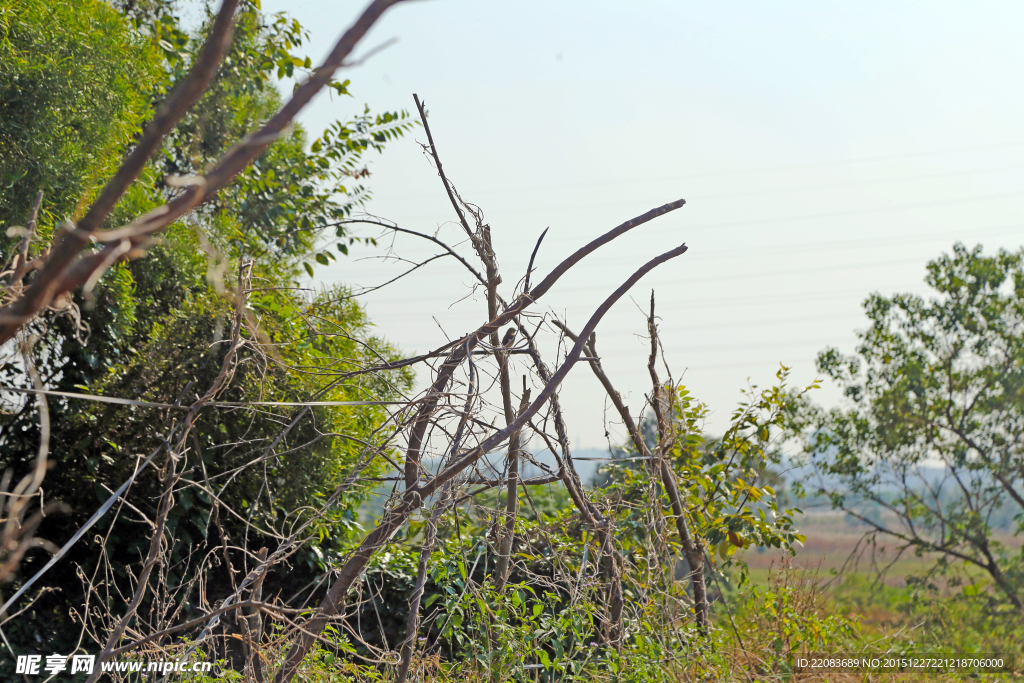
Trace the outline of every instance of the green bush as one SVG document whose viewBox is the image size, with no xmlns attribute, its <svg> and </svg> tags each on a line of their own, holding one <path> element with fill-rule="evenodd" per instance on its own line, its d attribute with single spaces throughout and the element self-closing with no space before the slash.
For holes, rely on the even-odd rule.
<svg viewBox="0 0 1024 683">
<path fill-rule="evenodd" d="M 0 0 L 0 227 L 25 223 L 37 191 L 44 191 L 42 224 L 49 227 L 73 216 L 120 163 L 121 154 L 150 113 L 151 90 L 138 86 L 157 80 L 162 61 L 149 44 L 109 4 L 100 0 L 77 0 L 73 2 L 49 2 L 45 0 Z"/>
</svg>

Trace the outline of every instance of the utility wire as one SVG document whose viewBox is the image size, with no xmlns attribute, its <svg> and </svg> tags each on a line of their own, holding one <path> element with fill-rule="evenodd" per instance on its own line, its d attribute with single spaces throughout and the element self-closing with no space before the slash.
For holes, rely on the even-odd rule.
<svg viewBox="0 0 1024 683">
<path fill-rule="evenodd" d="M 776 173 L 780 171 L 847 166 L 917 158 L 924 158 L 965 152 L 1012 148 L 1024 146 L 1024 141 L 998 143 L 976 147 L 966 147 L 937 151 L 862 157 L 814 163 L 754 167 L 742 169 L 734 169 L 712 172 L 675 174 L 632 178 L 625 180 L 603 181 L 556 185 L 524 186 L 493 191 L 484 191 L 476 194 L 518 193 L 530 191 L 552 189 L 559 190 L 598 187 L 616 187 L 627 185 L 675 180 L 709 178 L 766 173 Z M 404 195 L 409 198 L 433 197 L 437 194 Z"/>
<path fill-rule="evenodd" d="M 865 247 L 878 246 L 889 246 L 897 244 L 920 244 L 921 240 L 935 237 L 934 231 L 888 240 L 875 240 L 868 238 L 861 240 L 848 240 L 817 244 L 812 246 L 774 247 L 738 249 L 733 252 L 722 252 L 705 255 L 694 252 L 691 260 L 699 258 L 703 261 L 732 257 L 778 255 L 790 253 L 845 250 L 863 243 Z M 920 257 L 896 261 L 872 261 L 864 263 L 824 267 L 829 271 L 839 268 L 867 268 L 882 265 L 892 265 L 915 262 L 921 262 Z M 420 297 L 376 298 L 369 301 L 373 304 L 404 303 L 419 301 L 438 301 L 438 295 Z M 995 234 L 1021 234 L 1024 238 L 1024 224 L 1017 223 L 978 229 L 972 232 L 988 230 L 998 230 Z M 719 277 L 718 279 L 732 279 L 742 277 L 766 277 L 797 272 L 814 272 L 809 270 L 780 269 L 748 275 L 732 275 Z M 559 288 L 559 292 L 570 293 L 594 290 L 593 285 Z M 606 267 L 608 261 L 596 259 L 589 263 L 583 262 L 580 266 Z M 950 237 L 962 237 L 965 231 L 949 232 Z M 696 278 L 690 281 L 707 281 L 707 278 Z M 685 283 L 686 281 L 669 281 L 669 283 Z"/>
<path fill-rule="evenodd" d="M 884 207 L 877 207 L 774 218 L 756 219 L 718 223 L 700 224 L 690 227 L 699 229 L 740 227 L 770 223 L 850 216 L 893 211 L 899 211 L 1006 199 L 1022 196 L 1022 191 L 997 194 L 909 203 Z M 611 202 L 597 203 L 589 203 L 582 205 L 561 205 L 554 207 L 530 207 L 512 211 L 492 211 L 492 217 L 546 213 L 557 213 L 597 208 L 613 208 L 625 206 L 636 207 L 637 199 L 630 199 Z M 404 217 L 408 220 L 431 220 L 431 216 Z M 560 242 L 563 238 L 555 238 L 554 242 Z"/>
<path fill-rule="evenodd" d="M 90 394 L 0 386 L 0 391 L 4 391 L 27 394 L 37 394 L 140 407 L 180 410 L 189 411 L 190 407 L 186 406 Z M 218 402 L 213 401 L 205 403 L 204 407 L 234 408 L 256 406 L 289 407 L 308 407 L 323 406 L 344 407 L 386 405 L 407 405 L 409 402 L 391 401 L 322 401 L 300 402 L 270 402 L 266 401 L 238 402 Z"/>
</svg>

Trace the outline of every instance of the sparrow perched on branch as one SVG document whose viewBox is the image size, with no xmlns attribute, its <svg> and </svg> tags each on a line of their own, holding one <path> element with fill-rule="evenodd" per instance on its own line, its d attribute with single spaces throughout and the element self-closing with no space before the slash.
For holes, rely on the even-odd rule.
<svg viewBox="0 0 1024 683">
<path fill-rule="evenodd" d="M 511 347 L 513 343 L 517 333 L 517 329 L 514 327 L 510 327 L 506 332 L 503 337 L 501 341 L 501 346 L 506 349 Z"/>
</svg>

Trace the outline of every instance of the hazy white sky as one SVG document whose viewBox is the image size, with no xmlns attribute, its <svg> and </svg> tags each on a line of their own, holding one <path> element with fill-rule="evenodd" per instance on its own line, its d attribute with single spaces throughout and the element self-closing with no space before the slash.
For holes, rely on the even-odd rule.
<svg viewBox="0 0 1024 683">
<path fill-rule="evenodd" d="M 581 244 L 634 215 L 683 196 L 689 204 L 596 253 L 561 281 L 540 303 L 580 329 L 594 308 L 644 261 L 685 241 L 691 251 L 646 277 L 632 292 L 641 307 L 655 288 L 669 362 L 695 395 L 711 405 L 711 430 L 722 429 L 747 380 L 767 386 L 781 361 L 793 367 L 794 384 L 814 380 L 814 355 L 828 344 L 852 352 L 856 329 L 865 323 L 860 304 L 870 292 L 924 291 L 924 264 L 957 241 L 1017 249 L 1024 241 L 1024 2 L 570 2 L 431 0 L 399 5 L 371 32 L 361 52 L 396 36 L 399 43 L 347 73 L 355 99 L 322 96 L 301 118 L 312 133 L 368 104 L 376 111 L 413 108 L 412 92 L 424 99 L 445 169 L 464 198 L 481 206 L 492 229 L 508 297 L 525 269 L 530 250 L 543 228 L 551 227 L 538 258 L 538 278 Z M 409 353 L 425 351 L 486 321 L 482 299 L 451 306 L 470 281 L 450 260 L 440 260 L 365 300 L 369 314 L 381 333 Z M 426 136 L 419 130 L 371 159 L 372 211 L 408 227 L 459 241 L 451 206 L 416 141 Z M 644 316 L 631 301 L 622 300 L 598 328 L 598 345 L 605 367 L 636 412 L 648 387 Z M 311 58 L 322 57 L 363 4 L 323 0 L 263 0 L 264 11 L 287 11 L 312 31 Z M 587 367 L 580 365 L 561 390 L 572 435 L 581 447 L 604 446 L 603 395 Z M 318 271 L 318 278 L 362 285 L 379 284 L 405 269 L 404 264 L 364 258 L 385 253 L 357 248 L 352 257 Z M 404 257 L 429 256 L 437 251 L 410 239 L 399 239 L 394 249 Z M 838 394 L 827 388 L 817 398 L 831 404 Z"/>
</svg>

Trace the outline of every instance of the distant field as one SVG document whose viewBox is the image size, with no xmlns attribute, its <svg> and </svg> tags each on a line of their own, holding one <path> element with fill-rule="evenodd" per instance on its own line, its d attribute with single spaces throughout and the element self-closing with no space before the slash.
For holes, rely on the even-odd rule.
<svg viewBox="0 0 1024 683">
<path fill-rule="evenodd" d="M 864 678 L 850 674 L 833 674 L 820 678 L 798 676 L 792 680 L 856 681 L 900 680 L 905 681 L 1006 680 L 1019 677 L 1022 658 L 1020 621 L 1010 612 L 992 610 L 987 599 L 993 593 L 989 576 L 978 568 L 952 564 L 948 578 L 930 578 L 935 590 L 922 590 L 907 583 L 908 574 L 923 575 L 939 559 L 936 555 L 917 557 L 910 551 L 898 556 L 898 545 L 880 536 L 873 545 L 863 538 L 869 527 L 851 522 L 841 513 L 821 512 L 800 517 L 796 525 L 808 538 L 791 562 L 797 567 L 812 571 L 793 585 L 814 586 L 819 596 L 816 607 L 822 614 L 844 617 L 856 625 L 855 636 L 846 642 L 838 641 L 825 649 L 832 651 L 943 653 L 1008 653 L 1016 657 L 1018 673 L 948 675 L 926 674 L 894 674 Z M 749 577 L 755 586 L 777 585 L 768 575 L 791 576 L 784 568 L 787 556 L 778 551 L 758 552 L 750 548 L 741 555 L 750 568 Z M 1008 546 L 1019 547 L 1022 541 L 1005 534 L 996 539 Z M 983 588 L 981 593 L 968 594 L 964 589 L 969 583 Z"/>
<path fill-rule="evenodd" d="M 937 556 L 927 554 L 917 558 L 912 551 L 904 551 L 902 555 L 898 554 L 898 544 L 893 539 L 880 536 L 873 544 L 863 538 L 869 527 L 849 521 L 845 513 L 828 511 L 802 515 L 797 521 L 798 528 L 807 538 L 795 557 L 795 564 L 806 569 L 819 569 L 823 578 L 837 571 L 848 574 L 877 574 L 879 570 L 885 569 L 883 582 L 892 586 L 905 586 L 905 576 L 930 566 Z M 740 554 L 751 569 L 751 578 L 758 581 L 766 577 L 770 567 L 778 565 L 783 553 L 776 550 L 759 551 L 750 548 Z M 1019 546 L 1022 541 L 1007 534 L 996 538 L 1010 546 Z"/>
</svg>

